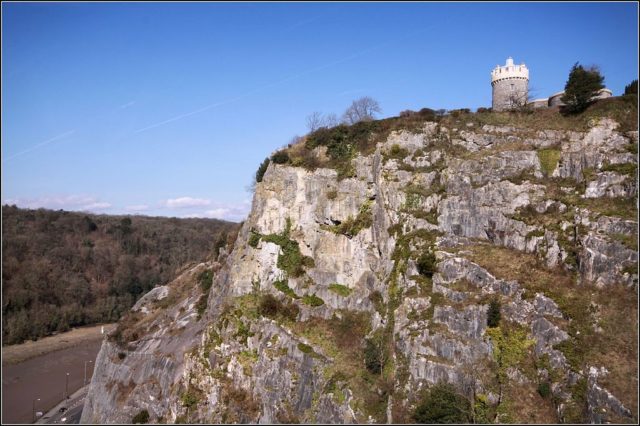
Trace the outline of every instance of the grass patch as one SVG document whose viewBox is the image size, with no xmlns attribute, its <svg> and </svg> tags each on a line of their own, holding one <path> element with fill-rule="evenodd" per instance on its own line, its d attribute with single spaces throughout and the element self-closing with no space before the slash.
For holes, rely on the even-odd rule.
<svg viewBox="0 0 640 426">
<path fill-rule="evenodd" d="M 347 297 L 352 293 L 352 289 L 344 285 L 337 283 L 333 283 L 328 286 L 329 290 L 343 297 Z"/>
<path fill-rule="evenodd" d="M 605 164 L 600 170 L 605 171 L 615 172 L 619 174 L 631 176 L 635 176 L 637 172 L 637 164 L 633 163 L 625 163 L 621 164 Z"/>
<path fill-rule="evenodd" d="M 531 131 L 552 130 L 588 131 L 594 119 L 610 118 L 620 124 L 619 131 L 624 132 L 637 130 L 638 126 L 637 116 L 638 112 L 636 100 L 627 101 L 618 96 L 606 99 L 599 100 L 588 107 L 586 111 L 578 115 L 564 116 L 555 108 L 543 108 L 534 110 L 530 112 L 486 112 L 465 114 L 454 117 L 450 115 L 443 118 L 439 123 L 449 128 L 463 128 L 468 123 L 473 123 L 475 128 L 485 125 L 508 126 Z"/>
<path fill-rule="evenodd" d="M 325 304 L 324 300 L 314 294 L 310 295 L 307 295 L 303 296 L 302 301 L 305 304 L 309 306 L 316 307 L 323 305 Z"/>
<path fill-rule="evenodd" d="M 618 233 L 610 234 L 611 238 L 615 241 L 619 242 L 627 248 L 634 251 L 638 251 L 638 241 L 637 239 L 638 235 L 630 235 Z"/>
<path fill-rule="evenodd" d="M 371 209 L 371 201 L 367 199 L 360 208 L 356 217 L 349 216 L 345 221 L 337 225 L 326 226 L 321 226 L 322 229 L 325 229 L 337 234 L 345 235 L 349 238 L 356 236 L 361 230 L 372 227 L 373 221 L 373 215 Z"/>
<path fill-rule="evenodd" d="M 315 358 L 323 358 L 322 356 L 314 351 L 312 347 L 301 342 L 300 341 L 297 346 L 300 351 L 311 356 Z"/>
<path fill-rule="evenodd" d="M 386 162 L 391 159 L 395 159 L 401 161 L 409 155 L 409 151 L 405 148 L 403 148 L 397 144 L 393 144 L 388 151 L 383 154 L 383 162 Z"/>
<path fill-rule="evenodd" d="M 276 281 L 273 283 L 276 288 L 283 293 L 292 298 L 297 299 L 299 298 L 293 289 L 292 289 L 288 286 L 287 281 L 281 280 L 280 281 Z"/>
<path fill-rule="evenodd" d="M 624 197 L 608 198 L 602 197 L 600 198 L 588 198 L 582 199 L 576 204 L 580 207 L 586 208 L 599 215 L 619 217 L 625 219 L 637 220 L 636 197 Z"/>
<path fill-rule="evenodd" d="M 307 256 L 303 256 L 300 250 L 298 242 L 294 241 L 289 238 L 291 226 L 291 221 L 287 217 L 285 229 L 279 234 L 272 234 L 260 236 L 264 242 L 271 242 L 280 246 L 281 252 L 278 256 L 277 264 L 278 268 L 286 272 L 290 277 L 298 277 L 304 274 L 304 267 L 314 267 L 314 262 L 312 258 Z"/>
<path fill-rule="evenodd" d="M 547 148 L 549 149 L 541 149 L 537 151 L 537 155 L 540 162 L 541 168 L 544 175 L 548 177 L 552 175 L 553 172 L 556 168 L 560 158 L 561 153 L 562 152 L 558 149 Z"/>
</svg>

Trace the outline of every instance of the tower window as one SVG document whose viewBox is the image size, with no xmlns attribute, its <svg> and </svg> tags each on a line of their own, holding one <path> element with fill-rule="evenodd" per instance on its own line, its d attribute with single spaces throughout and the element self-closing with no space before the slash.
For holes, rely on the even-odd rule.
<svg viewBox="0 0 640 426">
<path fill-rule="evenodd" d="M 515 88 L 514 84 L 511 84 L 511 90 L 513 91 Z"/>
</svg>

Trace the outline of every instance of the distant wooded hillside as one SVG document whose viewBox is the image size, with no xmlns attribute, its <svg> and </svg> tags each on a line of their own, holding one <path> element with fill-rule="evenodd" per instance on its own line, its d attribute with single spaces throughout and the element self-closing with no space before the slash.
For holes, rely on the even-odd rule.
<svg viewBox="0 0 640 426">
<path fill-rule="evenodd" d="M 185 219 L 137 216 L 112 216 L 40 209 L 28 210 L 6 205 L 2 207 L 2 344 L 12 344 L 40 337 L 76 326 L 116 320 L 133 305 L 140 296 L 155 286 L 171 280 L 178 268 L 191 261 L 201 261 L 217 253 L 220 247 L 235 239 L 239 226 L 234 223 L 211 219 Z"/>
</svg>

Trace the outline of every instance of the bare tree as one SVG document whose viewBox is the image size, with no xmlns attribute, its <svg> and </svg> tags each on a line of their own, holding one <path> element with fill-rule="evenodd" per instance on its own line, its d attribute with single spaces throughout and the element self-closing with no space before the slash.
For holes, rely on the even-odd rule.
<svg viewBox="0 0 640 426">
<path fill-rule="evenodd" d="M 527 92 L 515 92 L 511 93 L 508 99 L 509 105 L 509 109 L 513 111 L 522 112 L 527 112 L 532 110 L 533 108 L 531 103 L 534 99 L 531 91 Z"/>
<path fill-rule="evenodd" d="M 376 113 L 381 113 L 381 109 L 377 101 L 369 97 L 362 97 L 362 98 L 355 100 L 349 108 L 344 112 L 342 121 L 347 124 L 351 125 L 361 121 L 370 121 L 374 119 Z"/>
<path fill-rule="evenodd" d="M 324 126 L 328 127 L 329 128 L 337 126 L 339 123 L 337 116 L 333 113 L 329 113 L 331 114 L 326 115 L 323 121 Z"/>
<path fill-rule="evenodd" d="M 310 134 L 317 130 L 323 127 L 331 128 L 336 126 L 339 124 L 337 116 L 335 114 L 331 113 L 324 116 L 319 112 L 314 112 L 306 118 L 307 127 Z"/>
<path fill-rule="evenodd" d="M 322 113 L 317 111 L 312 113 L 306 117 L 306 124 L 309 131 L 311 133 L 319 129 L 319 128 L 324 126 L 323 118 L 322 117 Z"/>
</svg>

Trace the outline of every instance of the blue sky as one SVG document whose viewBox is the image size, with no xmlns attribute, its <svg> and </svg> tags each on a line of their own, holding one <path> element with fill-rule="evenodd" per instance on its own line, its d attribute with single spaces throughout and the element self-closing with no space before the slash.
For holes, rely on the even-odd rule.
<svg viewBox="0 0 640 426">
<path fill-rule="evenodd" d="M 634 3 L 96 3 L 2 3 L 2 9 L 2 202 L 25 207 L 43 207 L 114 214 L 132 213 L 180 217 L 195 216 L 242 220 L 250 207 L 252 194 L 247 189 L 261 160 L 295 136 L 306 133 L 305 117 L 314 111 L 341 115 L 354 99 L 367 95 L 379 100 L 385 118 L 406 109 L 474 108 L 491 105 L 490 71 L 509 56 L 529 67 L 532 96 L 542 98 L 563 89 L 572 64 L 598 65 L 615 96 L 638 75 L 638 6 Z"/>
</svg>

